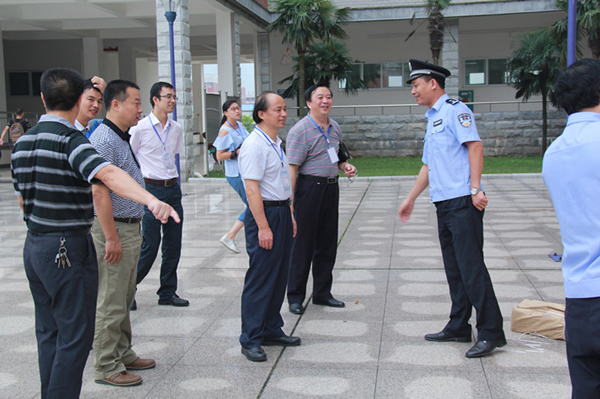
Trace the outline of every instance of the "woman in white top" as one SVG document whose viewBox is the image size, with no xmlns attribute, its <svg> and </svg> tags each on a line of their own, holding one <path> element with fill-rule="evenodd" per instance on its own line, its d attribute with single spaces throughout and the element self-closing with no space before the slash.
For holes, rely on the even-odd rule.
<svg viewBox="0 0 600 399">
<path fill-rule="evenodd" d="M 244 220 L 246 211 L 248 204 L 245 190 L 239 170 L 237 158 L 243 141 L 248 137 L 249 133 L 240 121 L 242 115 L 240 105 L 234 100 L 229 100 L 224 103 L 222 108 L 224 115 L 221 122 L 222 126 L 219 135 L 213 144 L 217 150 L 216 157 L 218 161 L 224 161 L 225 171 L 225 175 L 228 182 L 239 195 L 246 207 L 232 227 L 231 230 L 220 239 L 221 243 L 230 250 L 236 253 L 240 252 L 235 243 L 235 237 L 244 225 Z"/>
</svg>

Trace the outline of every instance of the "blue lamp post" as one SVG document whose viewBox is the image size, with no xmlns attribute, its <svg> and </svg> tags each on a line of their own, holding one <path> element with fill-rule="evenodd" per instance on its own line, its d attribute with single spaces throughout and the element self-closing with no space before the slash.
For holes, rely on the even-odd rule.
<svg viewBox="0 0 600 399">
<path fill-rule="evenodd" d="M 171 79 L 171 83 L 173 87 L 175 94 L 176 92 L 176 82 L 175 67 L 174 44 L 174 31 L 173 24 L 177 16 L 176 12 L 172 10 L 172 0 L 169 0 L 169 11 L 165 12 L 165 16 L 168 22 L 169 26 L 170 52 Z M 179 154 L 176 154 L 175 160 L 179 178 L 178 179 L 178 183 L 181 183 L 180 161 Z M 177 122 L 177 104 L 176 102 L 173 112 L 173 120 Z"/>
<path fill-rule="evenodd" d="M 577 0 L 568 0 L 568 31 L 567 54 L 567 66 L 569 66 L 576 61 L 576 40 L 577 18 Z"/>
</svg>

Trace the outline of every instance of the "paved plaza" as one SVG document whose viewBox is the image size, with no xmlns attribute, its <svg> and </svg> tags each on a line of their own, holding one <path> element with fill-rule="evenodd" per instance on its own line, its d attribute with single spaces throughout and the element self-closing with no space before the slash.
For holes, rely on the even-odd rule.
<svg viewBox="0 0 600 399">
<path fill-rule="evenodd" d="M 183 185 L 185 215 L 183 252 L 179 270 L 179 295 L 192 303 L 187 309 L 157 305 L 159 261 L 137 290 L 138 311 L 132 313 L 135 352 L 157 360 L 157 368 L 139 372 L 145 381 L 139 387 L 121 388 L 93 383 L 93 359 L 90 355 L 85 372 L 81 398 L 176 398 L 292 399 L 297 398 L 381 399 L 420 398 L 495 398 L 570 398 L 570 388 L 564 342 L 510 332 L 510 312 L 523 298 L 565 303 L 560 265 L 549 258 L 547 254 L 562 251 L 559 228 L 549 196 L 540 175 L 485 176 L 481 181 L 490 200 L 485 216 L 485 256 L 504 317 L 509 345 L 480 360 L 463 357 L 472 344 L 426 342 L 422 335 L 441 330 L 447 322 L 450 304 L 437 236 L 435 209 L 426 192 L 418 199 L 410 222 L 401 223 L 396 213 L 400 203 L 414 183 L 414 178 L 358 178 L 348 186 L 346 179 L 340 180 L 340 243 L 334 276 L 333 295 L 347 304 L 342 310 L 308 304 L 304 316 L 289 314 L 286 301 L 282 310 L 286 333 L 302 337 L 302 346 L 292 348 L 264 347 L 269 359 L 264 363 L 250 363 L 240 352 L 240 300 L 248 259 L 247 253 L 234 254 L 219 244 L 219 239 L 231 226 L 244 206 L 224 179 L 195 179 Z M 33 303 L 22 265 L 22 251 L 26 230 L 8 176 L 8 170 L 0 170 L 0 299 L 0 357 L 0 398 L 40 398 Z M 237 245 L 245 250 L 243 232 L 238 236 Z"/>
</svg>

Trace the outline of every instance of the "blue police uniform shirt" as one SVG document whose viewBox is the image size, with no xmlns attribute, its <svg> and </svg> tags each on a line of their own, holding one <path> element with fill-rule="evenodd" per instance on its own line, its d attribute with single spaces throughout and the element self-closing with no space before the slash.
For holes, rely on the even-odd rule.
<svg viewBox="0 0 600 399">
<path fill-rule="evenodd" d="M 481 141 L 477 131 L 473 114 L 467 106 L 457 100 L 450 99 L 448 95 L 444 94 L 436 102 L 433 107 L 426 112 L 425 116 L 427 123 L 422 161 L 428 168 L 430 202 L 437 202 L 470 195 L 471 189 L 471 173 L 468 155 L 468 149 L 464 143 L 474 141 Z"/>
<path fill-rule="evenodd" d="M 550 146 L 544 155 L 542 176 L 552 199 L 559 224 L 564 248 L 562 260 L 562 265 L 565 293 L 566 298 L 593 298 L 600 297 L 600 208 L 597 203 L 600 195 L 600 114 L 592 112 L 579 112 L 568 116 L 567 125 L 563 133 Z"/>
</svg>

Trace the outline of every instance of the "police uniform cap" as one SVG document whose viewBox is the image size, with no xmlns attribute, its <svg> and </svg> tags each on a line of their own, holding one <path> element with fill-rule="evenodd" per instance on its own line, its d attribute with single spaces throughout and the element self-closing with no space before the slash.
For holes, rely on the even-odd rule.
<svg viewBox="0 0 600 399">
<path fill-rule="evenodd" d="M 415 79 L 424 75 L 435 77 L 439 79 L 445 80 L 445 78 L 451 75 L 451 72 L 447 69 L 440 66 L 419 60 L 412 59 L 409 60 L 410 72 L 411 70 L 410 77 L 406 83 L 409 84 Z"/>
</svg>

